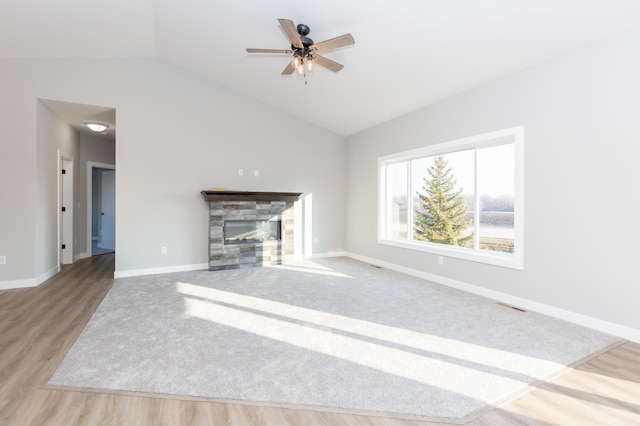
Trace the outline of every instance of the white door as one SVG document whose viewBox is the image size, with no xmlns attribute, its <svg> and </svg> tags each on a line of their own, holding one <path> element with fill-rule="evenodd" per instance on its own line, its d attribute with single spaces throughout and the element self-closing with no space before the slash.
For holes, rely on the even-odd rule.
<svg viewBox="0 0 640 426">
<path fill-rule="evenodd" d="M 73 164 L 71 160 L 61 159 L 61 178 L 60 193 L 61 197 L 60 204 L 61 208 L 60 233 L 60 246 L 61 254 L 60 259 L 62 264 L 73 264 L 73 244 L 74 240 L 73 233 Z"/>
<path fill-rule="evenodd" d="M 101 192 L 101 221 L 100 240 L 98 246 L 104 249 L 115 250 L 115 222 L 116 218 L 115 205 L 115 170 L 104 170 L 102 173 L 102 177 L 101 181 L 102 185 Z"/>
</svg>

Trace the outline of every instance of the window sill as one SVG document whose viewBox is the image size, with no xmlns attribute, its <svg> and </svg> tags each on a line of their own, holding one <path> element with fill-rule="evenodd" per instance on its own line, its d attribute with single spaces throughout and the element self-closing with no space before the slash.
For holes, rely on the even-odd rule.
<svg viewBox="0 0 640 426">
<path fill-rule="evenodd" d="M 447 246 L 440 244 L 410 241 L 398 239 L 385 239 L 379 238 L 377 243 L 391 246 L 438 255 L 481 263 L 496 266 L 519 270 L 523 270 L 523 264 L 522 257 L 515 253 L 502 253 L 485 250 L 477 250 L 459 247 Z"/>
</svg>

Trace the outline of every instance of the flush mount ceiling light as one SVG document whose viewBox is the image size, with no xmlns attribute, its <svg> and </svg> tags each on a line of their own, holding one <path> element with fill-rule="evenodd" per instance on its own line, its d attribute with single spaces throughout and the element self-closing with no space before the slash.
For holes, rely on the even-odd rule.
<svg viewBox="0 0 640 426">
<path fill-rule="evenodd" d="M 90 129 L 95 132 L 101 132 L 108 128 L 108 125 L 105 125 L 100 123 L 90 122 L 85 122 L 84 124 Z"/>
</svg>

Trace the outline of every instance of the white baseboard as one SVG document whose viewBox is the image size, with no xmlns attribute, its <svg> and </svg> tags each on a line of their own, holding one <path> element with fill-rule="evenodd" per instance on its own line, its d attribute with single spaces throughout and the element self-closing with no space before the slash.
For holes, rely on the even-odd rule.
<svg viewBox="0 0 640 426">
<path fill-rule="evenodd" d="M 4 281 L 0 282 L 0 290 L 7 290 L 14 289 L 35 287 L 41 284 L 49 279 L 59 272 L 57 267 L 55 267 L 35 278 L 33 278 L 18 280 Z"/>
<path fill-rule="evenodd" d="M 574 312 L 504 293 L 456 280 L 383 261 L 347 252 L 345 256 L 364 262 L 380 266 L 433 282 L 491 299 L 514 306 L 546 315 L 606 333 L 635 342 L 640 343 L 640 330 Z"/>
<path fill-rule="evenodd" d="M 37 285 L 35 277 L 30 279 L 15 280 L 3 281 L 0 282 L 0 290 L 6 290 L 22 288 L 26 288 L 38 286 Z"/>
<path fill-rule="evenodd" d="M 338 252 L 334 252 L 322 253 L 312 254 L 312 255 L 305 258 L 306 259 L 317 259 L 335 257 L 341 257 L 348 256 L 346 252 L 342 251 Z"/>
<path fill-rule="evenodd" d="M 178 272 L 192 271 L 197 270 L 207 270 L 210 266 L 206 263 L 201 264 L 185 265 L 180 265 L 165 267 L 153 268 L 130 270 L 114 271 L 114 278 L 121 278 L 137 276 L 151 275 Z"/>
<path fill-rule="evenodd" d="M 168 273 L 192 271 L 197 270 L 208 270 L 209 266 L 206 262 L 205 264 L 181 265 L 166 267 L 142 269 L 115 271 L 114 274 L 114 278 L 121 278 L 137 276 L 151 275 Z M 315 254 L 304 259 L 318 259 L 323 258 L 347 256 L 346 252 L 332 252 L 326 253 Z M 294 261 L 303 259 L 300 257 L 294 257 Z"/>
<path fill-rule="evenodd" d="M 56 267 L 54 267 L 48 271 L 40 275 L 36 278 L 36 285 L 39 285 L 51 278 L 59 272 L 59 269 L 57 265 Z"/>
<path fill-rule="evenodd" d="M 114 278 L 123 278 L 128 277 L 150 275 L 199 270 L 208 270 L 209 266 L 206 262 L 202 264 L 186 265 L 181 265 L 166 267 L 130 270 L 114 271 Z M 347 256 L 346 252 L 333 252 L 329 253 L 325 253 L 315 254 L 309 257 L 305 259 L 316 259 L 323 258 Z M 294 260 L 302 260 L 302 257 L 295 257 Z"/>
<path fill-rule="evenodd" d="M 79 253 L 74 256 L 74 262 L 85 258 L 91 257 L 91 254 L 86 252 L 82 253 Z"/>
</svg>

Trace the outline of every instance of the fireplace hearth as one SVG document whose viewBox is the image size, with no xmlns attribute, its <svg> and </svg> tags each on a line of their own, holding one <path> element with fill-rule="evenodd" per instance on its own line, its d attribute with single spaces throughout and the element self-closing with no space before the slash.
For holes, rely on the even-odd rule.
<svg viewBox="0 0 640 426">
<path fill-rule="evenodd" d="M 294 203 L 302 193 L 231 191 L 201 191 L 205 201 L 209 201 L 209 270 L 218 270 L 281 264 L 289 257 L 293 257 Z"/>
</svg>

